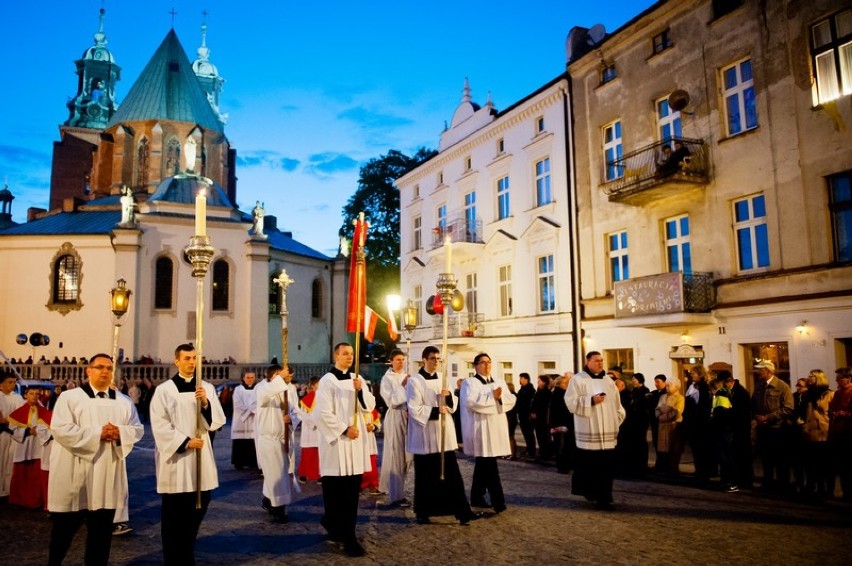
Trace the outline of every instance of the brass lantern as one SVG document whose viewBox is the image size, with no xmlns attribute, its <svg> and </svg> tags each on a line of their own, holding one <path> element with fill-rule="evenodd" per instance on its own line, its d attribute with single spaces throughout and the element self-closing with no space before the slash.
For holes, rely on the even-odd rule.
<svg viewBox="0 0 852 566">
<path fill-rule="evenodd" d="M 129 306 L 129 300 L 132 293 L 129 289 L 126 288 L 126 281 L 123 279 L 118 279 L 116 287 L 110 290 L 111 298 L 111 310 L 116 317 L 121 317 L 127 313 Z"/>
</svg>

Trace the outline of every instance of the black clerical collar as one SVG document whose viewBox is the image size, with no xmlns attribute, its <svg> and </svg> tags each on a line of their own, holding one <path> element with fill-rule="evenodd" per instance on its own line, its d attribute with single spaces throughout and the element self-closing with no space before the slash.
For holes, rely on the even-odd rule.
<svg viewBox="0 0 852 566">
<path fill-rule="evenodd" d="M 489 377 L 484 377 L 476 373 L 475 377 L 483 384 L 487 384 L 493 381 L 493 378 Z"/>
<path fill-rule="evenodd" d="M 183 393 L 188 392 L 195 392 L 196 388 L 196 379 L 194 376 L 189 380 L 187 380 L 182 376 L 178 372 L 172 379 L 176 386 L 179 392 Z"/>
<path fill-rule="evenodd" d="M 438 377 L 437 373 L 430 374 L 426 371 L 424 367 L 420 367 L 419 374 L 425 378 L 423 379 L 430 380 L 434 380 L 438 378 Z"/>
<path fill-rule="evenodd" d="M 595 374 L 587 367 L 583 368 L 589 376 L 594 379 L 602 379 L 605 375 L 606 377 L 606 371 L 602 370 L 599 374 Z"/>
<path fill-rule="evenodd" d="M 331 368 L 330 373 L 334 375 L 338 380 L 346 380 L 351 379 L 351 374 L 347 371 L 342 371 L 335 367 Z"/>
<path fill-rule="evenodd" d="M 97 394 L 89 383 L 84 383 L 81 387 L 86 393 L 90 398 L 96 398 Z M 115 390 L 108 388 L 105 392 L 107 397 L 111 399 L 116 399 Z"/>
</svg>

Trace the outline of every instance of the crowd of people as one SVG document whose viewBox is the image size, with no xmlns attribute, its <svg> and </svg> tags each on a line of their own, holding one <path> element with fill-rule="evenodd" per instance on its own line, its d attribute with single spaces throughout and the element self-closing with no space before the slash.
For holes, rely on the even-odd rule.
<svg viewBox="0 0 852 566">
<path fill-rule="evenodd" d="M 838 475 L 843 500 L 852 500 L 852 370 L 836 369 L 837 390 L 831 390 L 826 373 L 815 369 L 795 383 L 795 393 L 776 373 L 772 360 L 757 360 L 755 391 L 751 394 L 725 369 L 712 373 L 699 364 L 689 367 L 685 393 L 679 377 L 655 376 L 650 390 L 640 372 L 626 377 L 618 366 L 605 370 L 601 353 L 588 352 L 582 372 L 539 376 L 534 387 L 529 374 L 521 372 L 519 389 L 492 373 L 492 358 L 483 352 L 473 359 L 475 374 L 451 384 L 439 373 L 440 351 L 431 345 L 423 350 L 419 370 L 409 373 L 404 352 L 392 351 L 389 368 L 375 388 L 351 371 L 355 352 L 345 342 L 334 347 L 334 367 L 297 388 L 291 366 L 270 365 L 262 377 L 247 370 L 232 395 L 231 462 L 237 470 L 262 470 L 263 482 L 260 505 L 276 524 L 288 524 L 287 510 L 308 481 L 321 484 L 324 512 L 321 521 L 330 541 L 351 557 L 366 554 L 355 531 L 360 494 L 387 495 L 390 506 L 412 507 L 417 524 L 430 524 L 434 517 L 450 515 L 464 527 L 488 510 L 496 515 L 508 510 L 498 464 L 503 459 L 555 464 L 557 473 L 573 473 L 570 492 L 612 511 L 614 477 L 677 476 L 685 447 L 694 455 L 695 481 L 730 492 L 753 487 L 755 454 L 762 467 L 761 490 L 823 498 L 833 497 Z M 175 351 L 176 375 L 155 388 L 151 382 L 129 382 L 117 390 L 110 355 L 97 354 L 87 361 L 85 382 L 44 399 L 37 387 L 17 396 L 14 374 L 4 373 L 0 382 L 0 496 L 13 505 L 49 510 L 53 525 L 47 563 L 61 564 L 80 525 L 87 523 L 86 564 L 108 563 L 111 535 L 129 532 L 126 458 L 143 434 L 146 420 L 154 437 L 156 488 L 162 499 L 161 539 L 165 564 L 194 564 L 194 543 L 219 480 L 212 447 L 213 436 L 228 420 L 213 385 L 195 381 L 196 353 L 192 344 L 182 344 Z M 456 457 L 460 450 L 474 460 L 473 480 L 466 490 Z M 406 478 L 413 474 L 413 502 L 406 497 Z M 649 469 L 648 430 L 656 457 Z M 384 438 L 381 460 L 375 434 L 381 430 Z M 513 442 L 518 426 L 525 441 L 522 448 Z M 387 406 L 383 419 L 376 406 Z"/>
</svg>

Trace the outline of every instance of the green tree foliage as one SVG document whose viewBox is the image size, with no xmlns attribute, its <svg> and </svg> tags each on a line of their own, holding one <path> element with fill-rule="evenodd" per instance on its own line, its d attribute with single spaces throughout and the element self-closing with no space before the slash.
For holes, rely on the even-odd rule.
<svg viewBox="0 0 852 566">
<path fill-rule="evenodd" d="M 386 317 L 386 294 L 399 293 L 400 245 L 400 204 L 399 193 L 394 185 L 394 181 L 437 154 L 436 150 L 420 148 L 412 157 L 396 150 L 390 150 L 386 155 L 374 158 L 361 167 L 357 190 L 342 209 L 343 222 L 338 234 L 351 240 L 353 233 L 353 222 L 360 212 L 364 212 L 365 218 L 370 224 L 365 250 L 367 262 L 367 304 Z M 386 332 L 386 324 L 379 323 L 376 338 L 386 343 L 387 351 L 392 347 Z"/>
</svg>

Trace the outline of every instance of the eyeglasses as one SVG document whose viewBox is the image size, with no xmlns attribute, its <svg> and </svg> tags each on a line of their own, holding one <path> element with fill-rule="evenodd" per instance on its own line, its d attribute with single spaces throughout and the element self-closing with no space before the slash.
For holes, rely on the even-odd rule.
<svg viewBox="0 0 852 566">
<path fill-rule="evenodd" d="M 105 370 L 110 371 L 110 372 L 114 370 L 114 366 L 110 365 L 93 365 L 95 366 L 90 366 L 90 368 L 97 371 L 101 371 Z"/>
<path fill-rule="evenodd" d="M 480 360 L 476 365 L 490 365 L 493 363 L 489 360 Z"/>
<path fill-rule="evenodd" d="M 440 358 L 437 356 L 430 356 L 426 358 L 429 361 L 440 361 Z"/>
</svg>

